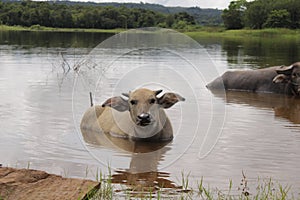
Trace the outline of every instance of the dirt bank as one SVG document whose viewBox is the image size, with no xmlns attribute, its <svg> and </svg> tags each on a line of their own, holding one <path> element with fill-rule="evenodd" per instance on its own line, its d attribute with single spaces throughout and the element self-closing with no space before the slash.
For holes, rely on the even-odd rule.
<svg viewBox="0 0 300 200">
<path fill-rule="evenodd" d="M 45 200 L 46 199 L 82 199 L 90 190 L 99 186 L 99 183 L 94 181 L 78 179 L 68 178 L 63 178 L 63 177 L 47 173 L 42 171 L 26 169 L 18 169 L 3 167 L 0 166 L 0 200 L 5 199 L 21 199 L 34 199 L 36 200 L 41 199 Z"/>
</svg>

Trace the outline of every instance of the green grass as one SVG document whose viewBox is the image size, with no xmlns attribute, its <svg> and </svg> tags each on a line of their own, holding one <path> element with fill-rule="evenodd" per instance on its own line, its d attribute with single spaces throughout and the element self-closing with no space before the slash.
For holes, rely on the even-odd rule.
<svg viewBox="0 0 300 200">
<path fill-rule="evenodd" d="M 108 176 L 104 176 L 102 172 L 97 170 L 96 179 L 99 183 L 98 187 L 94 188 L 87 193 L 84 199 L 85 200 L 98 200 L 103 199 L 107 200 L 114 199 L 114 187 L 112 183 L 112 180 L 111 171 L 109 171 L 109 175 Z"/>
<path fill-rule="evenodd" d="M 236 199 L 241 200 L 281 200 L 294 199 L 293 194 L 289 194 L 291 186 L 284 186 L 278 183 L 270 178 L 264 179 L 258 178 L 256 184 L 252 185 L 253 188 L 250 188 L 249 183 L 243 171 L 242 174 L 242 178 L 238 188 L 236 189 L 234 188 L 232 180 L 229 181 L 228 191 L 224 191 L 217 189 L 211 189 L 210 185 L 204 188 L 203 177 L 198 185 L 198 192 L 201 199 L 209 199 L 232 200 Z"/>
<path fill-rule="evenodd" d="M 36 31 L 55 32 L 89 32 L 108 33 L 118 33 L 123 31 L 126 29 L 88 29 L 70 28 L 57 28 L 45 27 L 38 25 L 34 25 L 30 27 L 14 26 L 0 25 L 0 31 L 32 31 L 32 32 Z"/>
<path fill-rule="evenodd" d="M 253 30 L 249 29 L 233 30 L 227 30 L 223 27 L 209 27 L 193 26 L 189 26 L 182 30 L 176 30 L 183 33 L 195 39 L 200 38 L 206 38 L 210 37 L 214 38 L 218 37 L 219 38 L 233 38 L 237 39 L 256 38 L 269 38 L 296 39 L 300 39 L 300 30 L 294 30 L 281 28 L 273 29 L 269 29 Z M 110 33 L 119 33 L 127 29 L 91 29 L 69 28 L 55 28 L 45 27 L 38 25 L 34 25 L 30 27 L 0 25 L 0 31 L 36 31 L 59 32 L 87 32 Z"/>
<path fill-rule="evenodd" d="M 195 188 L 193 188 L 188 184 L 190 183 L 189 179 L 190 173 L 186 176 L 182 171 L 181 178 L 181 190 L 176 189 L 172 192 L 168 191 L 167 192 L 162 188 L 160 188 L 156 191 L 148 191 L 147 195 L 143 190 L 143 194 L 139 195 L 135 194 L 133 196 L 129 192 L 128 188 L 125 188 L 123 194 L 116 190 L 115 189 L 111 179 L 111 174 L 106 177 L 101 174 L 99 182 L 100 180 L 99 188 L 95 188 L 86 196 L 85 200 L 120 199 L 138 199 L 142 200 L 151 199 L 155 199 L 159 200 L 164 199 L 176 199 L 187 200 L 192 199 L 215 200 L 215 199 L 222 200 L 285 200 L 296 199 L 290 192 L 291 186 L 283 186 L 282 184 L 278 183 L 270 178 L 264 179 L 258 178 L 254 184 L 252 183 L 250 188 L 247 178 L 243 172 L 241 182 L 236 186 L 231 179 L 228 184 L 228 189 L 224 190 L 221 190 L 216 187 L 212 187 L 209 185 L 204 183 L 203 176 Z"/>
<path fill-rule="evenodd" d="M 186 176 L 182 170 L 181 177 L 181 182 L 182 192 L 189 192 L 191 191 L 189 187 L 189 178 L 190 174 L 189 172 Z"/>
<path fill-rule="evenodd" d="M 252 30 L 248 29 L 234 30 L 226 30 L 220 27 L 205 27 L 207 28 L 202 28 L 197 30 L 189 31 L 184 31 L 184 33 L 191 37 L 195 39 L 203 37 L 209 37 L 230 38 L 243 39 L 252 38 L 272 38 L 295 39 L 299 39 L 300 35 L 300 30 L 282 29 L 270 29 Z"/>
</svg>

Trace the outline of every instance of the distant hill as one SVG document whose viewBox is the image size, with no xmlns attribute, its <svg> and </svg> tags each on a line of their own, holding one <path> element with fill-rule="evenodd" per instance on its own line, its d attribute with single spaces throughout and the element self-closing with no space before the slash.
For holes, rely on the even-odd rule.
<svg viewBox="0 0 300 200">
<path fill-rule="evenodd" d="M 106 6 L 121 7 L 134 8 L 138 8 L 150 10 L 163 13 L 169 14 L 173 14 L 181 12 L 186 12 L 194 17 L 197 23 L 201 25 L 219 25 L 223 23 L 221 16 L 222 12 L 222 10 L 216 9 L 202 9 L 198 7 L 168 7 L 161 5 L 157 4 L 141 3 L 108 3 L 83 2 L 69 1 L 53 1 L 57 4 L 78 5 L 85 5 Z"/>
</svg>

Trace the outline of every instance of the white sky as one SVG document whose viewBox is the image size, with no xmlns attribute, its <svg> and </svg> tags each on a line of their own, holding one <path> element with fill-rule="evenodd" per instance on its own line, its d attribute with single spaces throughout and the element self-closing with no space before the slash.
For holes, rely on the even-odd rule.
<svg viewBox="0 0 300 200">
<path fill-rule="evenodd" d="M 177 6 L 188 7 L 197 6 L 201 8 L 217 8 L 222 9 L 227 8 L 229 4 L 232 0 L 90 0 L 88 1 L 93 1 L 98 3 L 109 2 L 117 2 L 124 3 L 128 2 L 139 3 L 141 2 L 146 3 L 153 3 L 160 4 L 166 6 Z"/>
</svg>

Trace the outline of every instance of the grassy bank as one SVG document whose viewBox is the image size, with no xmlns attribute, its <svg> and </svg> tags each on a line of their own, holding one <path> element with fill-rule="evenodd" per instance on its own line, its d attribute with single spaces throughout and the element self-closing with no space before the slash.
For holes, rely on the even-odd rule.
<svg viewBox="0 0 300 200">
<path fill-rule="evenodd" d="M 124 29 L 89 29 L 71 28 L 57 28 L 45 27 L 37 25 L 32 26 L 30 27 L 14 26 L 0 25 L 0 31 L 38 31 L 57 32 L 90 32 L 109 33 L 118 33 L 124 31 Z"/>
<path fill-rule="evenodd" d="M 249 29 L 233 30 L 226 30 L 222 27 L 195 27 L 191 26 L 186 29 L 178 30 L 177 31 L 184 33 L 189 36 L 195 39 L 203 37 L 234 38 L 238 39 L 247 38 L 273 38 L 294 39 L 300 39 L 300 30 L 282 29 L 269 29 L 253 30 Z M 30 27 L 12 26 L 0 25 L 0 31 L 45 31 L 52 32 L 50 31 L 57 32 L 88 32 L 111 33 L 119 33 L 127 30 L 123 29 L 91 29 L 69 28 L 53 28 L 36 25 Z"/>
<path fill-rule="evenodd" d="M 249 29 L 233 30 L 226 30 L 223 28 L 217 28 L 219 27 L 212 28 L 206 27 L 208 28 L 202 28 L 195 30 L 188 31 L 184 31 L 184 33 L 193 38 L 206 37 L 211 37 L 232 38 L 277 38 L 290 39 L 294 38 L 295 39 L 299 39 L 300 34 L 300 30 L 282 29 L 269 29 L 253 30 Z"/>
</svg>

